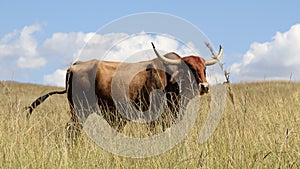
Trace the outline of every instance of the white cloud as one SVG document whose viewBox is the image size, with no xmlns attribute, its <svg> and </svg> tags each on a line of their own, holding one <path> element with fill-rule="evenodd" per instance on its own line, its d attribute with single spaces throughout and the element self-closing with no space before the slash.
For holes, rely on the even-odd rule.
<svg viewBox="0 0 300 169">
<path fill-rule="evenodd" d="M 65 82 L 66 70 L 61 69 L 57 69 L 54 73 L 47 75 L 44 76 L 44 83 L 48 85 L 60 86 L 64 87 Z"/>
<path fill-rule="evenodd" d="M 159 35 L 143 33 L 144 32 L 134 35 L 129 35 L 125 33 L 120 33 L 98 34 L 94 32 L 85 33 L 81 32 L 71 32 L 67 33 L 59 32 L 53 33 L 50 37 L 43 41 L 40 41 L 37 36 L 37 33 L 42 31 L 42 26 L 38 24 L 26 26 L 20 30 L 15 30 L 0 39 L 0 65 L 4 65 L 6 67 L 1 66 L 0 71 L 3 72 L 9 67 L 15 72 L 22 72 L 22 74 L 17 73 L 15 81 L 19 78 L 26 78 L 24 79 L 36 78 L 41 75 L 32 74 L 32 72 L 45 72 L 50 68 L 56 70 L 45 75 L 44 75 L 42 80 L 44 84 L 60 86 L 64 86 L 65 73 L 70 64 L 78 60 L 85 61 L 92 59 L 101 59 L 113 61 L 125 61 L 134 62 L 152 59 L 156 57 L 154 53 L 150 42 L 154 42 L 157 49 L 163 53 L 175 51 L 182 56 L 184 56 L 192 54 L 197 55 L 194 44 L 190 43 L 183 45 L 174 38 L 166 35 Z M 41 81 L 41 79 L 34 79 L 34 81 Z"/>
<path fill-rule="evenodd" d="M 175 52 L 182 56 L 182 57 L 192 53 L 195 55 L 195 49 L 193 49 L 194 46 L 191 42 L 186 45 L 181 45 L 177 40 L 172 37 L 164 35 L 157 35 L 147 34 L 142 32 L 142 33 L 130 36 L 128 35 L 123 39 L 117 42 L 113 47 L 114 48 L 109 49 L 109 52 L 105 53 L 105 57 L 104 60 L 119 61 L 133 62 L 149 60 L 157 57 L 156 56 L 153 50 L 150 42 L 154 43 L 158 51 L 164 54 L 168 52 Z"/>
<path fill-rule="evenodd" d="M 22 56 L 18 58 L 17 62 L 17 66 L 20 68 L 35 68 L 40 67 L 46 64 L 46 59 L 41 57 L 24 56 Z"/>
<path fill-rule="evenodd" d="M 102 59 L 105 54 L 112 46 L 112 44 L 114 44 L 121 40 L 128 37 L 128 35 L 124 33 L 110 33 L 102 35 L 100 34 L 92 33 L 88 33 L 85 35 L 83 48 L 80 48 L 73 56 L 74 60 L 87 61 L 87 60 L 96 59 Z"/>
<path fill-rule="evenodd" d="M 38 42 L 34 36 L 34 33 L 38 32 L 41 30 L 41 26 L 38 24 L 34 24 L 36 25 L 26 26 L 21 30 L 15 30 L 12 32 L 4 36 L 0 41 L 0 59 L 10 59 L 15 60 L 17 66 L 21 68 L 36 68 L 44 66 L 46 63 L 46 59 L 38 55 Z"/>
<path fill-rule="evenodd" d="M 296 24 L 291 27 L 288 31 L 283 33 L 277 32 L 270 42 L 260 43 L 256 42 L 251 44 L 250 48 L 243 57 L 242 62 L 234 63 L 230 68 L 233 77 L 241 81 L 263 80 L 265 79 L 288 80 L 291 74 L 293 75 L 292 80 L 300 81 L 300 46 L 299 48 L 300 40 L 300 24 Z"/>
<path fill-rule="evenodd" d="M 65 33 L 57 32 L 59 33 L 54 33 L 51 38 L 46 39 L 42 45 L 41 50 L 41 52 L 45 55 L 56 57 L 63 57 L 68 60 L 73 61 L 73 55 L 77 52 L 83 47 L 85 43 L 85 38 L 89 35 L 81 32 L 77 32 Z"/>
</svg>

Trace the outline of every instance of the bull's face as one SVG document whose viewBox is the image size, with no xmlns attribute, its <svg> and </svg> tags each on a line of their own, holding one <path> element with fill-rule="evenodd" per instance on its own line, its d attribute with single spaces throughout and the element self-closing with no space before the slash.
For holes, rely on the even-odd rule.
<svg viewBox="0 0 300 169">
<path fill-rule="evenodd" d="M 195 77 L 195 78 L 200 90 L 200 94 L 202 95 L 209 92 L 209 86 L 206 79 L 206 66 L 208 66 L 216 64 L 222 56 L 223 52 L 222 47 L 220 46 L 218 55 L 215 56 L 213 53 L 212 59 L 206 60 L 200 57 L 196 56 L 189 56 L 178 59 L 170 59 L 160 54 L 156 51 L 155 47 L 152 42 L 152 44 L 153 48 L 157 56 L 161 59 L 166 63 L 170 64 L 177 65 L 181 64 L 183 62 L 189 66 L 189 68 L 192 72 Z M 175 72 L 172 76 L 171 80 L 175 78 L 178 74 L 182 74 L 177 72 L 178 73 Z M 209 44 L 205 44 L 211 49 L 209 50 L 213 51 Z"/>
<path fill-rule="evenodd" d="M 195 79 L 197 83 L 200 90 L 200 94 L 202 95 L 206 93 L 208 93 L 209 87 L 209 86 L 206 79 L 206 69 L 205 60 L 202 58 L 195 56 L 188 56 L 181 59 L 187 64 L 189 68 L 192 72 L 195 77 Z"/>
</svg>

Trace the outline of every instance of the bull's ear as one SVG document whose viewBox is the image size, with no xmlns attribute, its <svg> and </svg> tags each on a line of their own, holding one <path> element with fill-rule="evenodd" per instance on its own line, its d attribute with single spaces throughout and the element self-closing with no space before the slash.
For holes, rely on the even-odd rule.
<svg viewBox="0 0 300 169">
<path fill-rule="evenodd" d="M 182 78 L 183 74 L 183 70 L 181 69 L 180 69 L 176 71 L 171 75 L 170 82 L 173 84 L 177 82 L 178 82 L 178 80 Z"/>
<path fill-rule="evenodd" d="M 146 71 L 149 71 L 153 69 L 154 68 L 152 64 L 148 64 L 146 68 Z"/>
<path fill-rule="evenodd" d="M 178 69 L 177 71 L 175 71 L 171 76 L 170 81 L 173 85 L 176 81 L 175 79 L 179 73 Z"/>
</svg>

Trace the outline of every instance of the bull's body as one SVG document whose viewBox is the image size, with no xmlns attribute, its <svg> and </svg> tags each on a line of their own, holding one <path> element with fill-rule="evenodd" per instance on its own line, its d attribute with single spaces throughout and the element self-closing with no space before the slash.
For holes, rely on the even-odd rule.
<svg viewBox="0 0 300 169">
<path fill-rule="evenodd" d="M 186 83 L 192 83 L 200 88 L 200 94 L 208 93 L 208 85 L 206 79 L 205 71 L 206 65 L 211 65 L 216 63 L 222 56 L 222 49 L 221 47 L 218 55 L 209 60 L 205 60 L 197 56 L 189 56 L 181 58 L 178 54 L 172 52 L 165 55 L 160 55 L 152 44 L 155 52 L 158 58 L 148 61 L 133 63 L 112 62 L 97 60 L 93 60 L 85 62 L 76 62 L 68 69 L 66 77 L 66 90 L 51 92 L 35 100 L 29 107 L 29 114 L 31 114 L 34 108 L 40 104 L 51 95 L 67 93 L 68 100 L 70 105 L 71 119 L 68 124 L 67 129 L 78 131 L 82 126 L 82 122 L 90 114 L 96 112 L 100 113 L 109 124 L 117 130 L 121 130 L 129 119 L 123 116 L 116 108 L 117 106 L 115 100 L 116 98 L 124 101 L 129 100 L 133 107 L 142 111 L 148 110 L 151 103 L 150 93 L 154 90 L 159 90 L 164 91 L 167 95 L 168 103 L 174 99 L 176 105 L 176 97 L 179 97 L 180 92 L 178 82 L 183 81 Z M 186 79 L 187 74 L 192 74 L 195 78 L 194 82 Z M 153 121 L 148 124 L 153 125 Z"/>
<path fill-rule="evenodd" d="M 81 122 L 80 119 L 84 119 L 93 112 L 90 111 L 98 111 L 97 108 L 90 110 L 95 105 L 99 106 L 101 114 L 110 125 L 118 130 L 122 129 L 128 120 L 121 115 L 116 109 L 115 100 L 124 98 L 124 94 L 129 99 L 135 108 L 145 112 L 148 109 L 150 101 L 149 96 L 152 91 L 158 89 L 164 91 L 165 87 L 166 87 L 171 76 L 166 74 L 166 68 L 169 69 L 167 65 L 162 62 L 158 59 L 152 59 L 154 60 L 136 63 L 132 63 L 110 62 L 98 60 L 93 60 L 85 62 L 78 62 L 74 64 L 68 69 L 67 76 L 67 86 L 66 90 L 71 109 L 72 121 Z M 114 92 L 117 98 L 113 98 L 112 92 Z"/>
</svg>

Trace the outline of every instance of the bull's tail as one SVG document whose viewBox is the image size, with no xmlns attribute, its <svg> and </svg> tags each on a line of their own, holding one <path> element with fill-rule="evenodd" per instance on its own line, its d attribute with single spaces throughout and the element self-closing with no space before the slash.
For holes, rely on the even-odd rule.
<svg viewBox="0 0 300 169">
<path fill-rule="evenodd" d="M 46 94 L 42 96 L 41 96 L 34 101 L 31 105 L 26 107 L 27 110 L 29 110 L 29 115 L 32 114 L 33 110 L 37 107 L 43 102 L 50 96 L 56 94 L 65 94 L 66 92 L 66 90 L 62 90 L 64 91 L 53 91 Z"/>
<path fill-rule="evenodd" d="M 71 77 L 70 78 L 70 73 L 71 75 L 69 68 L 66 75 L 66 89 L 62 91 L 53 91 L 46 94 L 42 96 L 41 96 L 34 101 L 30 106 L 26 106 L 25 109 L 29 111 L 27 115 L 28 116 L 32 114 L 33 110 L 46 100 L 49 96 L 56 94 L 63 94 L 67 93 L 67 91 L 69 88 L 68 84 Z"/>
</svg>

